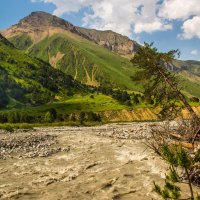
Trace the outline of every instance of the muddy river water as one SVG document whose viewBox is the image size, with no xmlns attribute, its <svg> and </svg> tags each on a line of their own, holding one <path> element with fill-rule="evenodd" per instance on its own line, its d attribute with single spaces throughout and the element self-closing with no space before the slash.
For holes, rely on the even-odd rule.
<svg viewBox="0 0 200 200">
<path fill-rule="evenodd" d="M 130 123 L 128 124 L 113 124 L 94 127 L 77 127 L 45 128 L 38 128 L 33 131 L 24 132 L 20 132 L 12 134 L 0 134 L 1 143 L 0 174 L 0 199 L 17 199 L 24 200 L 28 199 L 47 200 L 119 200 L 142 200 L 159 199 L 152 190 L 153 186 L 153 180 L 162 185 L 168 165 L 145 145 L 145 139 L 148 138 L 149 130 L 149 123 Z"/>
</svg>

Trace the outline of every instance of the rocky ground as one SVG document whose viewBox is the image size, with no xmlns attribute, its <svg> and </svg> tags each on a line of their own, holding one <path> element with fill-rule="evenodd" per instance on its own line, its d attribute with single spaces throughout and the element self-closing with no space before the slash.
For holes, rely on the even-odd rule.
<svg viewBox="0 0 200 200">
<path fill-rule="evenodd" d="M 168 165 L 144 145 L 145 140 L 149 138 L 149 123 L 132 123 L 130 124 L 113 124 L 96 127 L 77 127 L 39 128 L 26 132 L 20 131 L 12 134 L 4 133 L 0 133 L 0 199 L 23 199 L 60 200 L 64 199 L 69 200 L 112 200 L 142 200 L 159 199 L 152 191 L 152 183 L 154 179 L 158 184 L 162 184 Z"/>
</svg>

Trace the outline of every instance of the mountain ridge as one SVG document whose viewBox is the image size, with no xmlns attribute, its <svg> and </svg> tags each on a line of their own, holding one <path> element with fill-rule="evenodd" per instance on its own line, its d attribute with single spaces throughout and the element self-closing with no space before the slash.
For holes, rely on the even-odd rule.
<svg viewBox="0 0 200 200">
<path fill-rule="evenodd" d="M 109 30 L 107 31 L 101 31 L 93 29 L 88 29 L 75 26 L 69 22 L 63 19 L 45 12 L 40 11 L 36 12 L 32 12 L 31 14 L 24 18 L 20 20 L 18 24 L 14 25 L 9 28 L 0 32 L 6 37 L 10 37 L 12 35 L 16 34 L 21 31 L 22 32 L 27 33 L 26 31 L 30 32 L 37 31 L 35 32 L 45 31 L 44 27 L 51 27 L 58 28 L 69 31 L 78 35 L 84 38 L 102 46 L 120 55 L 125 56 L 130 56 L 134 55 L 134 54 L 139 47 L 138 43 L 132 40 L 127 37 Z"/>
</svg>

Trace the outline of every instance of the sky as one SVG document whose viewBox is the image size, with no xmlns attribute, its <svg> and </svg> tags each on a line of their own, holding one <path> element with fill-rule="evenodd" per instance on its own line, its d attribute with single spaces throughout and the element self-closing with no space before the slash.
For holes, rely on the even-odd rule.
<svg viewBox="0 0 200 200">
<path fill-rule="evenodd" d="M 165 52 L 174 49 L 179 49 L 181 52 L 181 59 L 186 60 L 200 60 L 200 0 L 0 0 L 0 30 L 5 29 L 17 23 L 21 19 L 34 11 L 43 11 L 48 12 L 64 19 L 72 23 L 77 26 L 102 30 L 111 30 L 127 36 L 141 44 L 145 42 L 149 43 L 154 42 L 154 45 L 161 51 Z"/>
</svg>

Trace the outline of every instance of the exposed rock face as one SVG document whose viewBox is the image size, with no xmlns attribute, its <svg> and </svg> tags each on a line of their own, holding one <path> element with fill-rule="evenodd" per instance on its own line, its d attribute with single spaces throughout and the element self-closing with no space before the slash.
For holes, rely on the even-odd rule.
<svg viewBox="0 0 200 200">
<path fill-rule="evenodd" d="M 70 31 L 75 32 L 76 30 L 76 28 L 70 23 L 62 19 L 47 13 L 43 12 L 33 12 L 28 16 L 19 21 L 20 22 L 12 27 L 17 27 L 25 30 L 28 28 L 33 30 L 43 30 L 44 27 L 50 27 L 48 26 L 63 28 L 61 29 L 66 29 Z"/>
<path fill-rule="evenodd" d="M 4 31 L 2 31 L 2 34 L 6 37 L 10 37 L 23 33 L 34 33 L 38 34 L 38 32 L 46 32 L 47 30 L 51 30 L 51 28 L 58 28 L 63 30 L 64 31 L 66 30 L 78 35 L 84 38 L 94 42 L 100 45 L 105 47 L 110 50 L 121 55 L 126 56 L 132 55 L 136 52 L 139 47 L 139 46 L 135 41 L 131 40 L 127 37 L 116 33 L 111 31 L 103 31 L 93 30 L 77 27 L 68 22 L 63 19 L 59 18 L 48 13 L 42 12 L 33 12 L 28 16 L 23 19 L 17 24 L 11 27 Z"/>
<path fill-rule="evenodd" d="M 33 38 L 40 37 L 38 38 L 46 37 L 52 30 L 53 32 L 55 28 L 58 28 L 64 31 L 65 30 L 75 33 L 80 35 L 82 33 L 79 33 L 75 26 L 74 26 L 70 23 L 62 19 L 45 12 L 32 12 L 30 15 L 20 20 L 18 24 L 14 25 L 7 29 L 2 31 L 3 36 L 7 37 L 5 38 L 10 38 L 17 35 L 26 33 L 32 36 L 31 38 L 34 40 Z M 35 40 L 38 42 L 39 40 L 40 39 Z"/>
<path fill-rule="evenodd" d="M 128 55 L 132 55 L 138 50 L 139 46 L 135 41 L 131 40 L 127 37 L 119 34 L 112 31 L 97 31 L 99 30 L 81 28 L 77 27 L 77 28 L 83 35 L 87 36 L 89 40 L 93 41 L 98 44 L 107 48 L 108 49 L 121 55 L 127 56 Z"/>
</svg>

